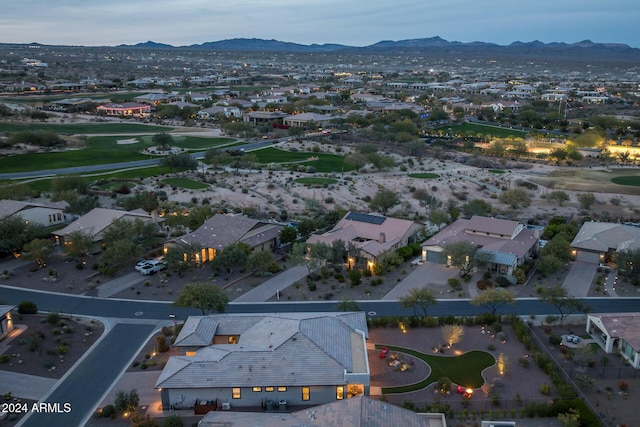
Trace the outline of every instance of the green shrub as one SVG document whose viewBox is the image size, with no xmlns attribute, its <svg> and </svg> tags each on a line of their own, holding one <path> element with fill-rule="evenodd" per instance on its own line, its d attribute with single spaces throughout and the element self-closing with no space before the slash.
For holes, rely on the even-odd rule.
<svg viewBox="0 0 640 427">
<path fill-rule="evenodd" d="M 551 385 L 546 383 L 543 383 L 540 387 L 540 392 L 544 395 L 549 395 L 551 392 Z"/>
<path fill-rule="evenodd" d="M 184 422 L 180 416 L 175 415 L 171 415 L 171 416 L 165 418 L 162 424 L 162 427 L 184 427 Z"/>
<path fill-rule="evenodd" d="M 555 333 L 551 333 L 549 337 L 549 342 L 553 345 L 560 345 L 562 341 L 562 337 L 559 335 Z"/>
<path fill-rule="evenodd" d="M 0 355 L 0 363 L 8 363 L 10 359 L 9 355 L 5 354 L 1 354 L 3 355 Z"/>
<path fill-rule="evenodd" d="M 22 301 L 18 306 L 18 313 L 21 314 L 36 314 L 38 310 L 37 309 L 37 305 L 34 303 L 30 301 Z"/>
<path fill-rule="evenodd" d="M 107 405 L 102 409 L 101 414 L 101 416 L 104 417 L 108 417 L 115 418 L 116 412 L 115 407 L 112 405 Z"/>
<path fill-rule="evenodd" d="M 54 325 L 58 324 L 60 321 L 60 316 L 58 313 L 52 312 L 47 315 L 46 320 L 49 324 Z"/>
<path fill-rule="evenodd" d="M 270 273 L 275 274 L 281 271 L 281 267 L 280 266 L 276 261 L 272 262 L 268 265 L 267 270 Z"/>
</svg>

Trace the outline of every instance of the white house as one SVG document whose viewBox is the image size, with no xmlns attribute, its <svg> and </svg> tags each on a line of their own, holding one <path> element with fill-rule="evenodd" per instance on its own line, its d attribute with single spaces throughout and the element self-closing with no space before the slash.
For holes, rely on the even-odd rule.
<svg viewBox="0 0 640 427">
<path fill-rule="evenodd" d="M 606 353 L 618 353 L 632 365 L 636 369 L 640 368 L 640 313 L 611 313 L 609 314 L 588 314 L 587 320 L 586 330 L 591 336 Z"/>
<path fill-rule="evenodd" d="M 64 211 L 68 205 L 66 202 L 62 202 L 46 204 L 42 204 L 4 199 L 0 201 L 0 219 L 16 216 L 20 216 L 25 222 L 29 223 L 38 224 L 46 227 L 64 224 L 66 220 L 66 216 Z"/>
</svg>

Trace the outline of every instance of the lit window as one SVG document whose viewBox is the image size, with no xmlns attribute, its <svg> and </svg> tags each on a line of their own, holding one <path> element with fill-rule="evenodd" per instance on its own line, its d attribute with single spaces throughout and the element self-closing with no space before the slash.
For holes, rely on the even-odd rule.
<svg viewBox="0 0 640 427">
<path fill-rule="evenodd" d="M 268 392 L 272 392 L 274 391 L 274 387 L 272 386 L 267 386 L 266 388 L 265 386 L 265 391 Z"/>
<path fill-rule="evenodd" d="M 303 401 L 307 401 L 310 400 L 310 387 L 306 386 L 302 387 L 302 399 Z"/>
<path fill-rule="evenodd" d="M 188 356 L 190 356 L 191 357 L 196 355 L 196 352 L 194 351 L 186 351 L 185 355 Z"/>
<path fill-rule="evenodd" d="M 237 387 L 239 388 L 232 388 L 232 398 L 235 399 L 240 399 L 241 397 L 241 388 Z"/>
<path fill-rule="evenodd" d="M 262 387 L 253 387 L 252 390 L 254 392 L 260 392 L 262 391 Z"/>
<path fill-rule="evenodd" d="M 344 386 L 337 386 L 336 389 L 336 398 L 337 400 L 341 400 L 344 399 Z"/>
<path fill-rule="evenodd" d="M 278 386 L 277 389 L 278 392 L 285 392 L 287 391 L 287 387 L 283 386 Z"/>
</svg>

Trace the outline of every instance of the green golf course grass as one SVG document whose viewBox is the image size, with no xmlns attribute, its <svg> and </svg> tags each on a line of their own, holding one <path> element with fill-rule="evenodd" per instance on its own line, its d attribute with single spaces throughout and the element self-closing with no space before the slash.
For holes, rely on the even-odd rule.
<svg viewBox="0 0 640 427">
<path fill-rule="evenodd" d="M 197 190 L 198 189 L 205 189 L 210 187 L 210 185 L 205 183 L 193 180 L 186 178 L 167 178 L 162 180 L 163 183 L 173 186 L 181 188 Z"/>
<path fill-rule="evenodd" d="M 436 131 L 451 132 L 462 134 L 469 133 L 473 135 L 489 135 L 494 137 L 503 138 L 513 137 L 518 138 L 524 138 L 527 134 L 527 132 L 519 130 L 489 125 L 473 123 L 463 123 L 458 125 L 440 127 L 435 129 Z"/>
<path fill-rule="evenodd" d="M 289 163 L 297 163 L 302 165 L 315 167 L 316 171 L 322 173 L 348 171 L 355 169 L 351 164 L 345 162 L 343 156 L 323 153 L 299 152 L 294 152 L 286 151 L 271 147 L 251 152 L 258 156 L 258 161 L 263 164 L 276 163 L 284 164 Z M 318 160 L 309 160 L 309 157 L 318 158 Z"/>
<path fill-rule="evenodd" d="M 488 172 L 496 174 L 503 174 L 507 172 L 501 169 L 488 169 Z"/>
<path fill-rule="evenodd" d="M 383 388 L 382 393 L 387 394 L 404 393 L 423 389 L 436 382 L 443 377 L 447 377 L 454 383 L 466 387 L 477 388 L 481 387 L 484 382 L 482 375 L 483 370 L 495 364 L 495 359 L 493 355 L 484 351 L 480 351 L 476 350 L 465 353 L 459 356 L 443 356 L 426 354 L 415 350 L 389 345 L 376 345 L 377 350 L 384 346 L 391 351 L 395 351 L 413 356 L 427 363 L 431 368 L 431 374 L 426 378 L 421 381 L 403 386 L 387 387 Z"/>
<path fill-rule="evenodd" d="M 611 182 L 615 184 L 629 186 L 640 186 L 640 176 L 636 175 L 637 176 L 623 176 L 615 177 L 611 179 Z"/>
<path fill-rule="evenodd" d="M 431 179 L 438 178 L 441 176 L 440 175 L 433 173 L 412 173 L 407 175 L 410 176 L 408 177 L 419 179 Z"/>
<path fill-rule="evenodd" d="M 167 132 L 173 129 L 161 126 L 130 123 L 92 123 L 70 124 L 29 123 L 14 123 L 0 122 L 0 132 L 8 132 L 31 131 L 39 130 L 52 131 L 61 134 L 121 134 L 144 133 L 152 133 Z"/>
</svg>

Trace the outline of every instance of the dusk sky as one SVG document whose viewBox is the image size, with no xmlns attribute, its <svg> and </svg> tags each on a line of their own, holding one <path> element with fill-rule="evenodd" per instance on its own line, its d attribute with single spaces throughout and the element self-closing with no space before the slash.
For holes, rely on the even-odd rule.
<svg viewBox="0 0 640 427">
<path fill-rule="evenodd" d="M 506 45 L 514 41 L 575 42 L 587 39 L 602 43 L 621 43 L 640 48 L 640 32 L 637 28 L 637 20 L 640 15 L 640 0 L 548 0 L 526 1 L 500 0 L 291 0 L 115 0 L 106 1 L 86 0 L 25 0 L 4 2 L 0 15 L 0 43 L 24 43 L 37 42 L 45 44 L 107 46 L 153 41 L 178 46 L 235 38 L 261 38 L 308 44 L 338 43 L 354 46 L 365 46 L 383 40 L 398 40 L 439 36 L 450 41 L 483 41 Z"/>
</svg>

